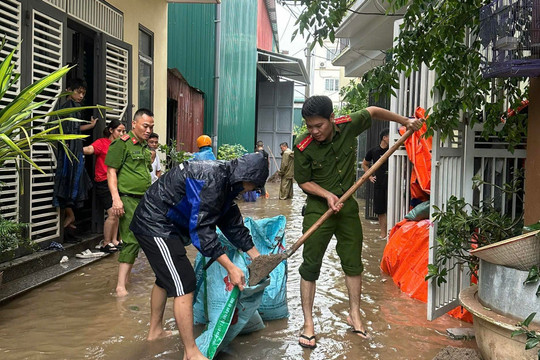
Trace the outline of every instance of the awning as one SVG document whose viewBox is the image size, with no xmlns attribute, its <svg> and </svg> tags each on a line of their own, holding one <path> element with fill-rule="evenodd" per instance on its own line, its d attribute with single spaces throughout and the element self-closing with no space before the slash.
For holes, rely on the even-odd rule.
<svg viewBox="0 0 540 360">
<path fill-rule="evenodd" d="M 272 81 L 277 81 L 281 78 L 285 80 L 289 80 L 301 85 L 305 85 L 309 84 L 309 75 L 308 75 L 302 60 L 297 58 L 264 50 L 258 49 L 258 56 L 257 69 L 267 78 Z"/>
</svg>

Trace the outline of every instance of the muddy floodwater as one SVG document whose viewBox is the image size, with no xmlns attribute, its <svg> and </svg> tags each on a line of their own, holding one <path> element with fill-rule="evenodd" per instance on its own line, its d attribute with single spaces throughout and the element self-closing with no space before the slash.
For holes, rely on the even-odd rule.
<svg viewBox="0 0 540 360">
<path fill-rule="evenodd" d="M 346 319 L 348 310 L 347 291 L 333 239 L 329 247 L 318 284 L 314 307 L 315 327 L 318 347 L 314 350 L 304 349 L 297 344 L 303 322 L 300 300 L 298 268 L 301 262 L 301 249 L 289 259 L 288 294 L 290 318 L 266 323 L 266 329 L 251 334 L 237 337 L 227 349 L 215 358 L 223 360 L 250 359 L 432 359 L 444 346 L 475 348 L 474 341 L 454 341 L 445 336 L 446 329 L 471 326 L 446 315 L 432 322 L 426 321 L 426 305 L 410 298 L 399 290 L 389 277 L 381 273 L 379 265 L 386 241 L 375 240 L 378 236 L 377 225 L 362 218 L 364 229 L 364 245 L 363 256 L 365 268 L 361 309 L 371 340 L 364 340 L 350 332 Z M 149 296 L 155 277 L 142 253 L 134 267 L 128 297 L 120 299 L 113 296 L 117 271 L 117 254 L 113 255 L 36 289 L 0 306 L 0 359 L 182 359 L 183 349 L 178 336 L 149 343 L 145 340 L 149 321 Z M 283 201 L 277 200 L 278 184 L 268 184 L 269 199 L 260 199 L 254 203 L 239 202 L 243 215 L 255 218 L 270 217 L 282 214 L 287 217 L 286 237 L 289 246 L 301 236 L 301 210 L 305 197 L 295 184 L 295 199 Z M 165 314 L 166 328 L 176 329 L 170 299 Z M 200 326 L 196 328 L 197 335 L 204 329 Z M 190 254 L 193 259 L 195 252 L 191 246 Z"/>
</svg>

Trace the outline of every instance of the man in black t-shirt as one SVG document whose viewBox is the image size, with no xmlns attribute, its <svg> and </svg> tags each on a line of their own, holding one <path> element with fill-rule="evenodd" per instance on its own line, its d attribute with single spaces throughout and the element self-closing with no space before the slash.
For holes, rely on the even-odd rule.
<svg viewBox="0 0 540 360">
<path fill-rule="evenodd" d="M 388 170 L 388 163 L 386 162 L 375 171 L 375 175 L 370 176 L 369 180 L 374 184 L 374 211 L 378 216 L 380 231 L 380 238 L 384 240 L 387 236 L 387 221 L 386 217 L 387 207 Z M 368 151 L 362 163 L 363 170 L 366 171 L 388 150 L 389 144 L 389 129 L 383 129 L 380 133 L 380 144 Z"/>
</svg>

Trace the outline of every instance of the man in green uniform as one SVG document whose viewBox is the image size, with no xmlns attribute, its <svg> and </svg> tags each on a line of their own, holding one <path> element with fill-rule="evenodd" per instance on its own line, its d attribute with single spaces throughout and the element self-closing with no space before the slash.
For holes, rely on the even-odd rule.
<svg viewBox="0 0 540 360">
<path fill-rule="evenodd" d="M 294 154 L 292 150 L 288 148 L 288 144 L 284 142 L 280 144 L 282 158 L 279 173 L 278 173 L 281 179 L 280 187 L 279 200 L 291 199 L 293 196 L 293 190 L 294 164 Z"/>
<path fill-rule="evenodd" d="M 154 123 L 153 113 L 147 109 L 139 109 L 134 116 L 131 132 L 115 140 L 110 146 L 104 163 L 108 166 L 107 173 L 108 185 L 113 199 L 112 210 L 114 215 L 120 217 L 119 230 L 123 245 L 118 258 L 119 268 L 116 293 L 119 298 L 128 295 L 126 287 L 129 275 L 140 248 L 138 242 L 129 228 L 134 212 L 141 198 L 151 184 L 151 153 L 147 145 L 147 140 L 153 131 Z"/>
<path fill-rule="evenodd" d="M 316 287 L 324 254 L 333 234 L 337 239 L 336 250 L 340 258 L 349 297 L 349 314 L 347 320 L 353 332 L 364 338 L 368 338 L 360 313 L 360 303 L 363 266 L 361 261 L 362 241 L 362 229 L 360 221 L 358 204 L 354 198 L 349 198 L 345 203 L 336 205 L 339 199 L 356 181 L 357 155 L 357 136 L 370 127 L 372 118 L 384 121 L 393 121 L 403 125 L 410 129 L 418 130 L 422 124 L 420 120 L 407 118 L 378 107 L 369 107 L 356 113 L 338 118 L 334 118 L 332 101 L 327 96 L 312 96 L 305 101 L 302 110 L 302 115 L 306 122 L 308 131 L 297 138 L 294 149 L 294 176 L 300 187 L 308 195 L 303 224 L 303 232 L 309 229 L 330 207 L 335 213 L 305 242 L 303 250 L 303 262 L 299 269 L 301 277 L 301 298 L 304 317 L 304 328 L 299 340 L 300 345 L 307 348 L 315 348 L 316 344 L 312 311 Z"/>
</svg>

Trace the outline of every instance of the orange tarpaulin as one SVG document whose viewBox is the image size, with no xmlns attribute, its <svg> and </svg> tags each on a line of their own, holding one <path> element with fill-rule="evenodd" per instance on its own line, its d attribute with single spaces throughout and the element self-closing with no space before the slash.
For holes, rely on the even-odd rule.
<svg viewBox="0 0 540 360">
<path fill-rule="evenodd" d="M 431 224 L 430 220 L 410 221 L 405 219 L 394 226 L 390 233 L 389 240 L 384 251 L 381 263 L 381 269 L 392 277 L 393 281 L 400 289 L 411 297 L 427 303 L 427 283 L 424 279 L 427 273 L 429 242 L 429 228 Z M 472 322 L 472 315 L 460 306 L 449 312 L 450 315 L 468 322 Z"/>
<path fill-rule="evenodd" d="M 409 160 L 413 163 L 414 167 L 411 176 L 411 197 L 423 201 L 429 199 L 431 178 L 431 161 L 432 137 L 427 138 L 423 137 L 427 130 L 426 124 L 424 123 L 421 129 L 413 133 L 405 142 L 405 146 Z M 425 110 L 419 106 L 415 112 L 415 117 L 425 119 Z M 402 136 L 406 131 L 406 127 L 401 127 L 399 131 Z"/>
</svg>

